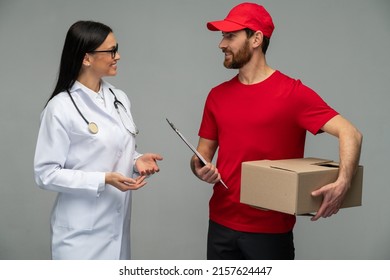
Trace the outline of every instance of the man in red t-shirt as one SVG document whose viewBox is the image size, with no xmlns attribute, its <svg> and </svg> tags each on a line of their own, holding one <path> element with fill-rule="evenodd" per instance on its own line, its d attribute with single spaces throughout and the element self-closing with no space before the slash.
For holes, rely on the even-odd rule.
<svg viewBox="0 0 390 280">
<path fill-rule="evenodd" d="M 210 31 L 222 31 L 223 38 L 219 46 L 225 55 L 224 66 L 230 69 L 239 69 L 238 74 L 232 79 L 213 88 L 208 95 L 199 132 L 200 137 L 197 149 L 209 163 L 204 166 L 195 155 L 191 160 L 191 168 L 195 175 L 202 180 L 215 185 L 213 195 L 210 201 L 210 216 L 207 251 L 207 259 L 294 259 L 295 253 L 292 231 L 295 223 L 295 216 L 274 211 L 260 210 L 240 203 L 241 163 L 245 161 L 268 159 L 272 160 L 304 157 L 306 131 L 316 134 L 324 131 L 340 139 L 340 169 L 338 178 L 334 183 L 327 185 L 312 193 L 313 196 L 323 196 L 323 203 L 312 220 L 329 217 L 338 212 L 359 162 L 362 138 L 361 133 L 348 121 L 330 107 L 312 90 L 300 82 L 285 75 L 267 65 L 265 55 L 274 27 L 271 16 L 262 6 L 252 3 L 242 3 L 233 8 L 224 20 L 210 22 L 206 25 Z M 218 156 L 215 167 L 211 162 L 218 148 Z M 228 190 L 220 183 L 221 177 L 228 187 Z"/>
</svg>

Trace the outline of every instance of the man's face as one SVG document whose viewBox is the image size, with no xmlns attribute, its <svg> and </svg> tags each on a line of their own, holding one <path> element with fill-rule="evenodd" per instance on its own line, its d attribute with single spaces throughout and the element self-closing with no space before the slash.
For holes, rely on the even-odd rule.
<svg viewBox="0 0 390 280">
<path fill-rule="evenodd" d="M 219 46 L 225 54 L 224 66 L 229 69 L 239 69 L 246 65 L 251 59 L 253 55 L 253 52 L 250 48 L 248 39 L 245 31 L 243 30 L 233 32 L 222 32 L 223 38 L 220 43 Z"/>
</svg>

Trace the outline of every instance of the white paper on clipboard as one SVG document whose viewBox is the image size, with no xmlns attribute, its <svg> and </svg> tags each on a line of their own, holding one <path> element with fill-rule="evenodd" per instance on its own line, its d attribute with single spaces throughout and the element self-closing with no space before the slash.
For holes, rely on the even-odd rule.
<svg viewBox="0 0 390 280">
<path fill-rule="evenodd" d="M 192 151 L 200 160 L 205 166 L 207 163 L 207 162 L 203 157 L 195 148 L 191 143 L 187 141 L 187 140 L 184 136 L 175 126 L 175 125 L 166 118 L 166 119 L 168 123 L 171 127 L 179 136 L 184 142 Z M 220 179 L 221 184 L 227 189 L 228 189 L 227 185 L 224 183 L 222 179 Z"/>
</svg>

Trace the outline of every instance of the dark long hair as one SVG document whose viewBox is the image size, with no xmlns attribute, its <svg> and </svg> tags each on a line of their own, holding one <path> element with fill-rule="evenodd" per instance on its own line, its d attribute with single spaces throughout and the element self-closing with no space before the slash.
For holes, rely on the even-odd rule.
<svg viewBox="0 0 390 280">
<path fill-rule="evenodd" d="M 54 90 L 49 98 L 48 102 L 56 95 L 71 88 L 76 80 L 79 74 L 85 54 L 98 48 L 104 41 L 112 29 L 106 25 L 98 22 L 90 21 L 78 21 L 70 27 L 67 33 L 62 53 L 58 77 L 57 83 Z"/>
</svg>

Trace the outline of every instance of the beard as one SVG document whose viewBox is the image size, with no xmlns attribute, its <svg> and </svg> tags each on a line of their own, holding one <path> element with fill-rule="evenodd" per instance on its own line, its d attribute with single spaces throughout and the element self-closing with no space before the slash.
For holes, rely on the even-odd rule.
<svg viewBox="0 0 390 280">
<path fill-rule="evenodd" d="M 231 69 L 239 69 L 246 65 L 251 59 L 254 53 L 250 51 L 249 45 L 249 41 L 247 40 L 246 40 L 244 45 L 240 48 L 236 54 L 229 52 L 226 49 L 222 52 L 231 54 L 231 59 L 229 62 L 225 57 L 224 63 L 223 63 L 226 68 Z"/>
</svg>

